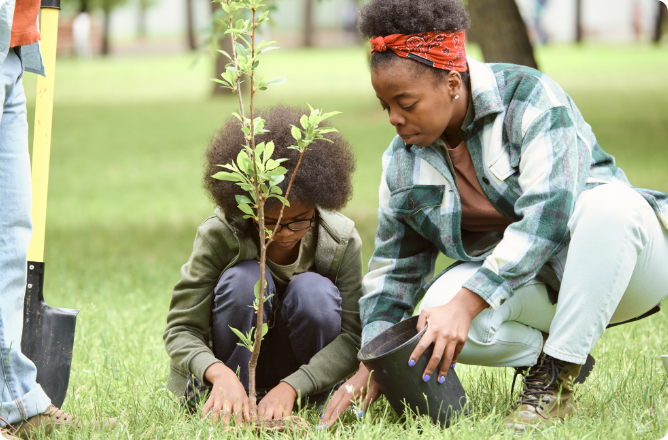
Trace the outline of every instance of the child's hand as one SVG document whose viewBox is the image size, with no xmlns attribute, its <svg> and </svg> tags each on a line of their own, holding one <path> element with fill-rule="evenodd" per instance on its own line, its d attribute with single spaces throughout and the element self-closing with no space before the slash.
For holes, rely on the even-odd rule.
<svg viewBox="0 0 668 440">
<path fill-rule="evenodd" d="M 292 386 L 285 382 L 281 382 L 275 387 L 262 399 L 258 405 L 258 417 L 265 420 L 278 419 L 290 416 L 297 396 L 296 392 Z"/>
<path fill-rule="evenodd" d="M 222 363 L 215 363 L 208 367 L 205 373 L 205 378 L 213 384 L 211 393 L 203 408 L 202 418 L 204 418 L 211 412 L 213 423 L 217 422 L 220 418 L 224 425 L 228 425 L 232 414 L 236 415 L 236 421 L 238 425 L 242 423 L 242 418 L 248 422 L 250 421 L 249 408 L 249 400 L 244 388 L 234 372 Z"/>
<path fill-rule="evenodd" d="M 379 388 L 373 377 L 363 364 L 360 363 L 359 371 L 341 386 L 332 397 L 329 402 L 322 417 L 322 420 L 318 428 L 324 429 L 333 425 L 341 414 L 352 404 L 361 402 L 361 406 L 357 415 L 361 418 L 363 414 L 374 401 L 378 399 L 381 393 Z"/>
</svg>

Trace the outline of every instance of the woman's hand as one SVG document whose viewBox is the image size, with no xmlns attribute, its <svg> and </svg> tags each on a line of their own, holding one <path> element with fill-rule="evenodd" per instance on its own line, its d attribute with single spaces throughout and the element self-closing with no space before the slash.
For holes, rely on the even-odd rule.
<svg viewBox="0 0 668 440">
<path fill-rule="evenodd" d="M 435 344 L 432 356 L 423 374 L 423 378 L 425 382 L 429 381 L 440 361 L 443 359 L 437 381 L 443 383 L 450 367 L 457 359 L 467 340 L 470 324 L 475 317 L 489 305 L 482 297 L 463 287 L 453 298 L 450 302 L 442 306 L 424 309 L 420 314 L 417 326 L 418 333 L 429 323 L 427 330 L 412 353 L 409 360 L 409 366 L 414 366 L 425 350 L 433 343 Z"/>
<path fill-rule="evenodd" d="M 249 399 L 243 386 L 234 372 L 222 363 L 214 363 L 205 370 L 205 378 L 213 385 L 211 393 L 203 408 L 202 417 L 204 419 L 211 410 L 212 416 L 212 420 L 214 423 L 221 419 L 224 425 L 229 425 L 231 414 L 235 414 L 237 424 L 242 424 L 242 419 L 248 422 L 250 421 L 249 408 Z"/>
<path fill-rule="evenodd" d="M 363 364 L 364 363 L 360 363 L 359 371 L 341 386 L 332 397 L 329 402 L 322 417 L 322 420 L 318 427 L 324 429 L 333 425 L 340 415 L 352 404 L 362 399 L 362 407 L 358 416 L 361 417 L 371 404 L 378 399 L 381 393 L 379 388 L 373 377 Z"/>
<path fill-rule="evenodd" d="M 265 420 L 278 419 L 290 416 L 297 396 L 296 392 L 292 386 L 285 382 L 281 382 L 275 387 L 262 399 L 258 405 L 258 417 Z"/>
</svg>

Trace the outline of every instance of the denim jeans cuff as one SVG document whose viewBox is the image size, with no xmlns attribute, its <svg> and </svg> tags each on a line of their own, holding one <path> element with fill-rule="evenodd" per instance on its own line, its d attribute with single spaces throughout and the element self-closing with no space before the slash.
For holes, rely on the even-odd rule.
<svg viewBox="0 0 668 440">
<path fill-rule="evenodd" d="M 51 401 L 38 383 L 32 390 L 19 399 L 9 402 L 3 402 L 0 412 L 0 416 L 7 420 L 10 424 L 18 424 L 29 418 L 42 413 L 51 405 Z M 1 421 L 0 426 L 4 426 Z"/>
<path fill-rule="evenodd" d="M 546 343 L 543 348 L 543 352 L 548 355 L 552 356 L 554 358 L 567 362 L 575 364 L 584 365 L 587 358 L 587 353 L 583 357 L 579 355 L 571 353 L 567 353 L 551 347 Z"/>
</svg>

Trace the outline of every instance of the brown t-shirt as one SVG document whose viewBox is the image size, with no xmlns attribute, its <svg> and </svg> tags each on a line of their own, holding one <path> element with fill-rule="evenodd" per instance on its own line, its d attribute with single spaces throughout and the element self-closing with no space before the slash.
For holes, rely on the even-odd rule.
<svg viewBox="0 0 668 440">
<path fill-rule="evenodd" d="M 484 194 L 477 178 L 473 162 L 465 142 L 463 140 L 456 148 L 452 149 L 447 145 L 449 155 L 455 170 L 458 191 L 460 196 L 462 207 L 462 218 L 461 229 L 474 232 L 503 231 L 511 222 L 504 217 L 493 207 Z"/>
<path fill-rule="evenodd" d="M 41 0 L 16 0 L 11 31 L 10 47 L 27 46 L 40 40 L 40 36 L 37 24 L 37 19 L 40 8 Z"/>
</svg>

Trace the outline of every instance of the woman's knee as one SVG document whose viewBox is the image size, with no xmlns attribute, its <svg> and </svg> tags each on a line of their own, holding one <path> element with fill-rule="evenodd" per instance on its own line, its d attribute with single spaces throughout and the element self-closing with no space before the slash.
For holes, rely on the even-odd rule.
<svg viewBox="0 0 668 440">
<path fill-rule="evenodd" d="M 330 326 L 336 324 L 340 326 L 341 316 L 341 297 L 337 287 L 327 278 L 312 271 L 297 275 L 289 284 L 286 289 L 283 301 L 283 316 L 289 320 L 296 319 L 320 325 Z"/>
<path fill-rule="evenodd" d="M 645 199 L 631 188 L 624 185 L 612 183 L 598 186 L 581 194 L 576 203 L 574 212 L 569 221 L 569 227 L 573 236 L 579 228 L 586 229 L 588 235 L 604 235 L 611 239 L 631 233 L 642 239 L 646 235 L 644 221 L 640 210 L 651 208 Z"/>
</svg>

